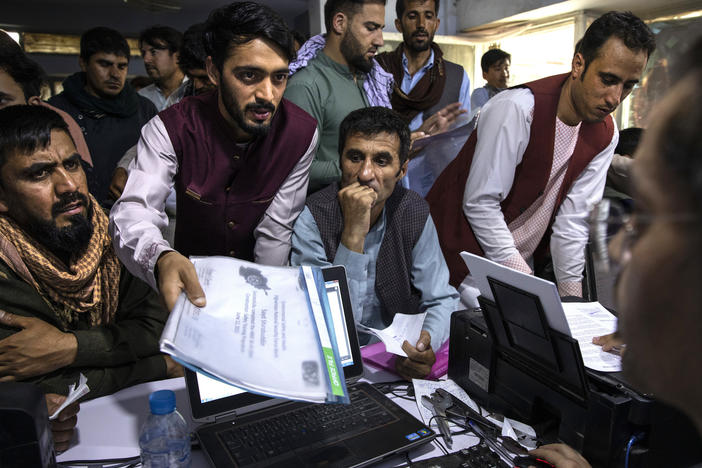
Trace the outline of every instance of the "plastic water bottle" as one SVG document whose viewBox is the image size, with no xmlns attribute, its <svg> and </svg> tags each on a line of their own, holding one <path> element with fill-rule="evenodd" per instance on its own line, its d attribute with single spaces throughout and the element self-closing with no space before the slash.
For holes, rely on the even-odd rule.
<svg viewBox="0 0 702 468">
<path fill-rule="evenodd" d="M 144 468 L 176 468 L 189 467 L 191 462 L 190 437 L 186 423 L 182 416 L 175 410 L 175 393 L 169 389 L 152 392 L 149 398 L 149 403 L 151 412 L 141 429 L 139 440 L 142 464 Z"/>
</svg>

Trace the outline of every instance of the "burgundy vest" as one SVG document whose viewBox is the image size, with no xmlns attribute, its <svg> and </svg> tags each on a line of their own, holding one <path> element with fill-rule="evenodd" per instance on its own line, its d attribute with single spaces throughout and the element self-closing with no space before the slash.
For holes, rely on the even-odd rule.
<svg viewBox="0 0 702 468">
<path fill-rule="evenodd" d="M 164 124 L 174 148 L 179 165 L 175 180 L 177 198 L 175 247 L 182 255 L 227 255 L 252 261 L 255 242 L 253 232 L 286 178 L 308 149 L 316 128 L 316 120 L 294 104 L 283 99 L 278 107 L 267 136 L 254 138 L 244 150 L 235 144 L 231 129 L 219 112 L 216 91 L 187 98 L 163 111 L 159 115 Z"/>
<path fill-rule="evenodd" d="M 535 202 L 544 192 L 552 167 L 555 136 L 555 121 L 562 86 L 570 74 L 563 74 L 545 78 L 522 85 L 532 91 L 535 101 L 533 119 L 530 130 L 530 139 L 520 164 L 516 167 L 514 181 L 510 192 L 501 205 L 505 220 L 508 225 Z M 463 196 L 477 140 L 477 129 L 471 135 L 457 156 L 438 177 L 426 198 L 429 203 L 432 217 L 436 225 L 441 247 L 450 271 L 450 284 L 458 286 L 469 272 L 459 253 L 464 250 L 482 256 L 483 252 L 463 212 Z M 607 116 L 602 122 L 582 123 L 573 154 L 569 161 L 564 179 L 559 191 L 550 224 L 573 183 L 594 157 L 606 148 L 612 139 L 614 128 L 611 116 Z M 534 256 L 543 255 L 545 242 L 551 236 L 549 228 Z"/>
</svg>

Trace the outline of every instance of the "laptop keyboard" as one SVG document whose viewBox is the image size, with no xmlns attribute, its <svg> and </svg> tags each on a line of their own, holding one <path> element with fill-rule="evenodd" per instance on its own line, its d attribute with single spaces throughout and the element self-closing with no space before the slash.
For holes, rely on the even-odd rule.
<svg viewBox="0 0 702 468">
<path fill-rule="evenodd" d="M 218 433 L 220 439 L 237 463 L 243 465 L 260 462 L 285 453 L 323 441 L 331 443 L 342 440 L 369 430 L 398 420 L 380 403 L 361 389 L 349 388 L 350 404 L 313 404 L 271 417 L 228 428 Z"/>
</svg>

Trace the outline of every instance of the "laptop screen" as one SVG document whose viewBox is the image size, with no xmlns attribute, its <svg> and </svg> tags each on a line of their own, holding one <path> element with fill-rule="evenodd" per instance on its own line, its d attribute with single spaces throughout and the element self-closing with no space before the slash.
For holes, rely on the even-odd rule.
<svg viewBox="0 0 702 468">
<path fill-rule="evenodd" d="M 333 266 L 322 269 L 340 358 L 346 379 L 361 377 L 362 372 L 362 364 L 348 288 L 344 266 Z M 186 379 L 194 419 L 199 419 L 225 411 L 229 411 L 245 406 L 267 400 L 267 397 L 252 394 L 247 391 L 186 369 Z"/>
</svg>

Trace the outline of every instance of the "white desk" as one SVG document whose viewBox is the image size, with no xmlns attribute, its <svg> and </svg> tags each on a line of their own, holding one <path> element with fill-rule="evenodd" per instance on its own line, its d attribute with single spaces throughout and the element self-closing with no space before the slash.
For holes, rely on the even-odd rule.
<svg viewBox="0 0 702 468">
<path fill-rule="evenodd" d="M 97 460 L 133 457 L 139 455 L 138 437 L 140 428 L 149 413 L 148 395 L 155 390 L 170 389 L 175 391 L 177 409 L 183 415 L 191 430 L 196 426 L 191 417 L 188 398 L 183 378 L 172 379 L 147 383 L 125 389 L 112 395 L 89 401 L 81 404 L 76 432 L 72 447 L 57 458 L 59 462 L 79 460 Z M 444 454 L 435 441 L 417 448 L 410 452 L 410 458 L 414 461 Z M 397 380 L 398 377 L 366 365 L 364 379 L 374 383 Z M 471 435 L 454 436 L 453 451 L 479 443 L 477 438 Z M 200 450 L 192 450 L 192 468 L 205 468 L 209 466 L 204 453 Z M 394 398 L 389 395 L 398 404 L 412 414 L 419 418 L 419 412 L 415 402 L 399 398 Z M 387 460 L 377 466 L 390 467 L 406 464 L 406 458 L 398 456 Z M 444 442 L 439 436 L 438 441 Z"/>
</svg>

